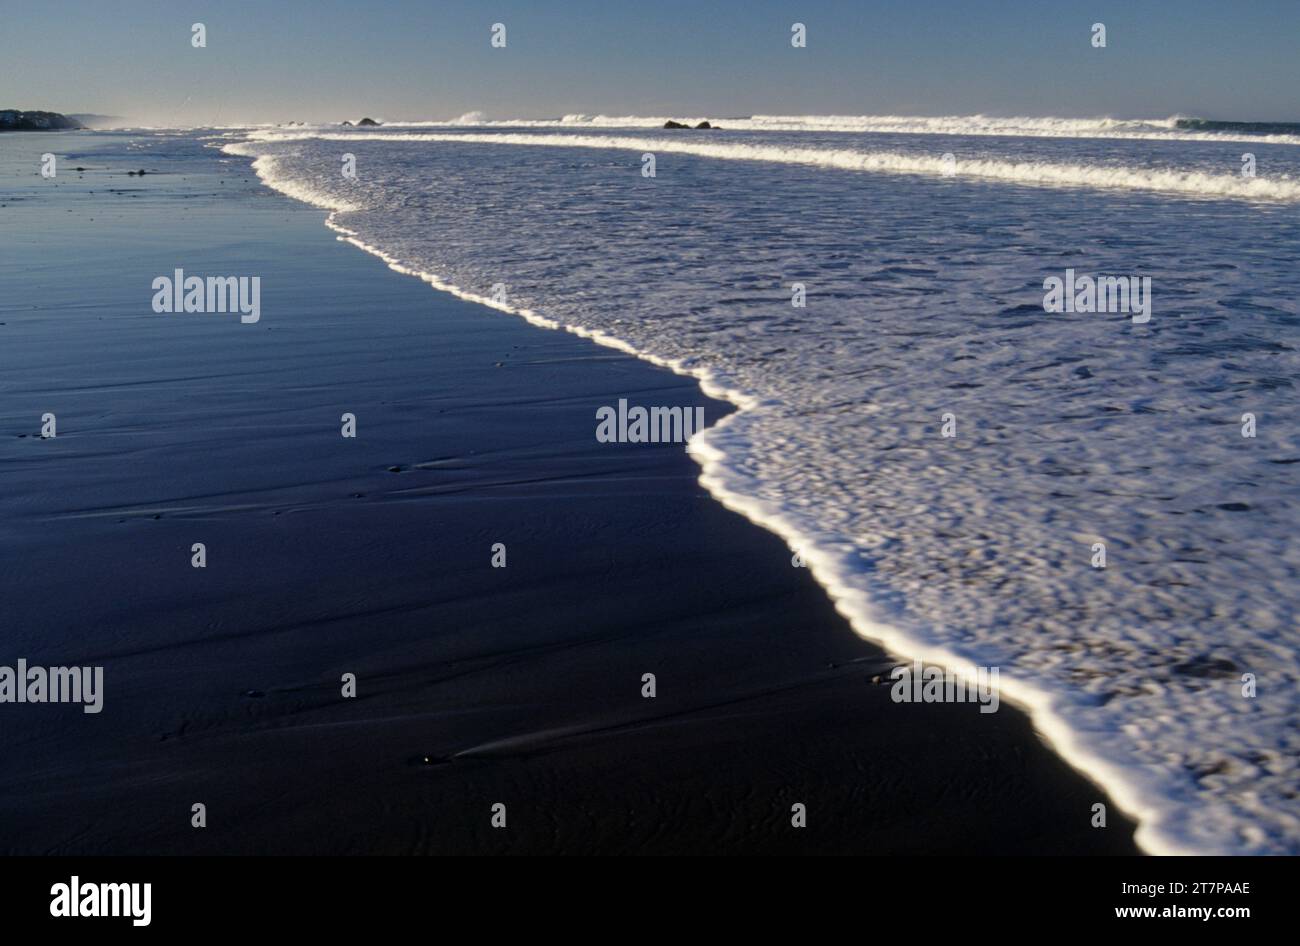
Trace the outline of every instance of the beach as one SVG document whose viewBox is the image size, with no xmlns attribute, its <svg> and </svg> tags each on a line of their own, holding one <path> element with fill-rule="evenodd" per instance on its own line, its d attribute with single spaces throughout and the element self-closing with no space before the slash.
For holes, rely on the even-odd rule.
<svg viewBox="0 0 1300 946">
<path fill-rule="evenodd" d="M 9 187 L 0 201 L 0 356 L 4 660 L 104 668 L 101 712 L 63 705 L 6 706 L 0 775 L 0 843 L 7 854 L 266 853 L 1135 854 L 1134 825 L 1101 790 L 1048 749 L 1015 705 L 901 704 L 890 698 L 890 669 L 907 662 L 860 638 L 781 538 L 720 505 L 699 482 L 701 469 L 681 443 L 600 442 L 597 411 L 620 402 L 702 408 L 710 426 L 734 410 L 686 377 L 580 338 L 438 292 L 339 239 L 323 225 L 325 212 L 265 188 L 244 157 L 221 154 L 194 136 L 61 134 L 61 176 L 49 182 L 34 172 L 50 138 L 13 133 L 0 144 Z M 260 315 L 154 312 L 151 280 L 176 272 L 260 277 Z M 45 413 L 57 416 L 57 437 L 40 436 Z M 1090 824 L 1096 803 L 1109 811 L 1104 830 Z"/>
<path fill-rule="evenodd" d="M 1136 842 L 1151 854 L 1289 853 L 1300 836 L 1292 789 L 1297 774 L 1295 596 L 1300 563 L 1294 538 L 1300 447 L 1294 432 L 1296 348 L 1286 341 L 1298 315 L 1291 291 L 1300 126 L 1180 120 L 922 118 L 861 115 L 749 116 L 678 129 L 656 116 L 569 114 L 555 119 L 464 118 L 359 128 L 326 124 L 226 130 L 213 137 L 226 153 L 252 159 L 257 176 L 281 193 L 331 211 L 327 224 L 359 248 L 447 293 L 575 334 L 689 378 L 737 409 L 689 442 L 709 495 L 787 542 L 861 638 L 970 680 L 997 670 L 1001 695 L 1025 710 L 1052 749 L 1140 821 Z"/>
</svg>

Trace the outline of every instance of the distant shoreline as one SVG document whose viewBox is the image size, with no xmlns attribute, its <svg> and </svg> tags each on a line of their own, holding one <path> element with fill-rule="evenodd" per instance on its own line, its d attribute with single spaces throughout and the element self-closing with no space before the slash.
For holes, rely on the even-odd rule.
<svg viewBox="0 0 1300 946">
<path fill-rule="evenodd" d="M 2 109 L 0 113 L 0 131 L 47 131 L 80 130 L 85 127 L 81 122 L 60 113 L 44 111 L 26 111 L 14 109 Z"/>
</svg>

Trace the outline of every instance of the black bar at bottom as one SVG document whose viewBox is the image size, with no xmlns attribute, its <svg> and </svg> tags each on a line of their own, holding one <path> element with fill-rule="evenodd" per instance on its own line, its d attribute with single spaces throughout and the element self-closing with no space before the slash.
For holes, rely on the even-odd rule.
<svg viewBox="0 0 1300 946">
<path fill-rule="evenodd" d="M 1233 934 L 1258 921 L 1284 921 L 1294 863 L 1286 858 L 821 859 L 792 868 L 776 861 L 698 864 L 680 859 L 641 859 L 597 867 L 574 860 L 542 867 L 523 858 L 490 865 L 487 860 L 384 858 L 11 858 L 0 860 L 0 900 L 7 932 L 76 930 L 79 935 L 168 933 L 329 935 L 422 929 L 437 937 L 473 935 L 460 925 L 486 919 L 485 935 L 498 935 L 500 923 L 520 922 L 539 936 L 558 926 L 574 930 L 609 922 L 645 930 L 692 917 L 717 922 L 823 928 L 833 915 L 878 935 L 883 929 L 953 931 L 1003 933 L 1029 923 L 1052 921 L 1042 932 L 1114 929 Z"/>
</svg>

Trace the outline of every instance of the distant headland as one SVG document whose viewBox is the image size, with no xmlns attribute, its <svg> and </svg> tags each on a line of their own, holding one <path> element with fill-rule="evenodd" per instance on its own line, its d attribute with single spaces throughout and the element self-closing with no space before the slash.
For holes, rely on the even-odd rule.
<svg viewBox="0 0 1300 946">
<path fill-rule="evenodd" d="M 26 111 L 11 109 L 2 109 L 0 113 L 0 131 L 48 131 L 81 129 L 84 127 L 79 121 L 59 113 L 44 111 Z"/>
</svg>

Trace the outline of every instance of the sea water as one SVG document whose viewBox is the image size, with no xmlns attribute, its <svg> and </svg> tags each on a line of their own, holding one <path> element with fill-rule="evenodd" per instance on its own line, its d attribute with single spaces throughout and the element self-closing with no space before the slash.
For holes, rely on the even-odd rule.
<svg viewBox="0 0 1300 946">
<path fill-rule="evenodd" d="M 1140 820 L 1139 842 L 1152 852 L 1300 852 L 1300 552 L 1295 537 L 1300 521 L 1300 302 L 1300 128 L 1160 120 L 706 116 L 723 131 L 662 131 L 662 118 L 568 116 L 554 121 L 490 122 L 473 115 L 459 122 L 350 130 L 336 126 L 227 132 L 215 137 L 277 189 L 334 211 L 329 222 L 349 240 L 443 289 L 576 332 L 692 375 L 742 408 L 690 442 L 707 486 L 720 500 L 786 537 L 860 633 L 910 660 L 1001 669 L 1001 694 L 1027 708 L 1051 745 Z M 1046 311 L 1044 286 L 1068 272 L 1149 280 L 1149 320 L 1103 310 Z"/>
</svg>

